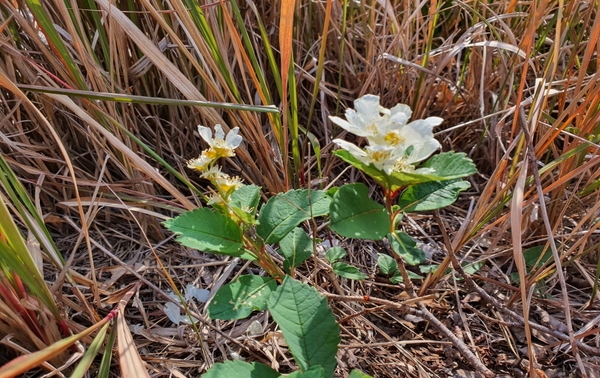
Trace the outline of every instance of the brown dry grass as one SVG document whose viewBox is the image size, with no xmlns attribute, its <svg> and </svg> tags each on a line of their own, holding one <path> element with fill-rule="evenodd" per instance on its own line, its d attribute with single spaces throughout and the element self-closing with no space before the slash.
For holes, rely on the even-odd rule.
<svg viewBox="0 0 600 378">
<path fill-rule="evenodd" d="M 279 67 L 279 7 L 267 2 L 245 2 L 236 14 L 235 2 L 200 2 L 207 22 L 191 17 L 186 1 L 158 2 L 147 0 L 113 5 L 103 0 L 95 2 L 44 1 L 43 10 L 58 32 L 74 65 L 67 64 L 30 3 L 0 2 L 0 72 L 24 92 L 48 122 L 44 122 L 14 91 L 0 90 L 0 150 L 34 198 L 70 268 L 81 275 L 81 297 L 57 279 L 58 271 L 48 264 L 45 275 L 74 330 L 82 329 L 110 309 L 105 303 L 125 285 L 140 280 L 145 284 L 126 311 L 127 324 L 136 327 L 135 342 L 151 375 L 193 376 L 234 353 L 291 371 L 293 363 L 275 327 L 262 313 L 253 317 L 263 323 L 263 334 L 251 338 L 245 334 L 248 322 L 202 321 L 201 340 L 187 327 L 175 328 L 162 312 L 170 282 L 157 264 L 156 255 L 180 289 L 191 283 L 215 291 L 223 283 L 254 268 L 244 263 L 188 250 L 174 243 L 159 221 L 200 204 L 200 196 L 185 184 L 186 179 L 202 190 L 203 184 L 184 165 L 202 149 L 195 125 L 241 127 L 246 143 L 238 158 L 226 162 L 226 169 L 264 187 L 265 196 L 285 189 L 289 184 L 320 186 L 364 179 L 331 156 L 332 140 L 339 132 L 326 120 L 365 93 L 380 94 L 385 107 L 401 102 L 411 105 L 417 118 L 434 115 L 446 119 L 438 136 L 445 148 L 467 152 L 481 170 L 457 204 L 439 213 L 413 216 L 405 223 L 406 230 L 423 243 L 430 261 L 451 267 L 453 253 L 460 261 L 484 264 L 471 278 L 498 302 L 490 304 L 454 270 L 441 269 L 414 284 L 428 309 L 461 339 L 498 375 L 519 376 L 526 374 L 530 359 L 549 376 L 561 377 L 586 368 L 590 377 L 600 371 L 598 327 L 599 202 L 600 158 L 598 151 L 600 88 L 598 61 L 600 22 L 597 3 L 575 1 L 505 2 L 346 2 L 300 2 L 296 5 L 292 47 L 298 112 L 290 114 L 313 140 L 300 131 L 298 150 L 301 164 L 285 151 L 292 146 L 277 115 L 211 107 L 87 99 L 94 92 L 225 103 L 281 106 L 281 71 Z M 427 321 L 399 310 L 370 302 L 331 300 L 343 333 L 338 372 L 341 377 L 354 367 L 378 377 L 466 376 L 473 368 Z M 362 296 L 400 301 L 406 298 L 401 286 L 392 285 L 376 271 L 376 254 L 384 245 L 340 241 L 349 251 L 350 261 L 374 277 L 364 282 L 341 281 L 328 273 L 322 257 L 306 265 L 303 278 L 329 293 L 349 297 Z M 546 245 L 551 249 L 557 262 L 526 268 L 521 257 L 526 248 Z M 42 88 L 84 90 L 88 95 L 67 97 L 41 93 Z M 143 148 L 144 144 L 185 177 L 181 182 Z M 575 350 L 560 338 L 568 335 L 584 344 Z M 125 131 L 142 140 L 137 144 Z"/>
</svg>

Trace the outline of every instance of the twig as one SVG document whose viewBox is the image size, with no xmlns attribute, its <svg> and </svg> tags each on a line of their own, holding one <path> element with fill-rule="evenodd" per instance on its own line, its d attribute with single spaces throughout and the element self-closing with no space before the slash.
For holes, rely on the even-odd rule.
<svg viewBox="0 0 600 378">
<path fill-rule="evenodd" d="M 496 375 L 489 369 L 483 363 L 469 348 L 465 343 L 461 340 L 428 310 L 422 303 L 418 303 L 418 307 L 420 311 L 420 316 L 428 321 L 450 340 L 463 356 L 474 367 L 486 377 L 493 377 Z M 405 288 L 411 298 L 416 298 L 417 296 L 411 281 L 410 281 L 406 267 L 402 258 L 397 258 L 398 267 L 403 277 Z M 392 255 L 397 256 L 392 250 L 389 244 L 386 240 L 384 243 L 387 250 L 392 253 Z"/>
<path fill-rule="evenodd" d="M 490 370 L 469 350 L 468 346 L 457 337 L 422 304 L 417 302 L 418 309 L 402 303 L 395 302 L 373 297 L 353 296 L 348 296 L 324 293 L 326 297 L 332 300 L 350 302 L 365 302 L 378 304 L 382 306 L 394 308 L 402 312 L 423 318 L 430 322 L 436 328 L 450 340 L 450 341 L 473 366 L 486 377 L 493 377 L 496 375 Z"/>
<path fill-rule="evenodd" d="M 476 283 L 473 280 L 464 270 L 458 261 L 449 243 L 445 243 L 448 256 L 450 259 L 453 267 L 464 280 L 469 289 L 478 293 L 483 299 L 504 314 L 518 321 L 521 326 L 525 323 L 525 319 L 515 312 L 509 309 L 503 304 L 495 298 L 490 295 Z M 571 341 L 570 336 L 561 332 L 556 331 L 542 325 L 536 323 L 530 320 L 527 320 L 532 328 L 553 336 L 561 340 L 569 342 Z M 575 340 L 577 347 L 581 350 L 594 355 L 600 355 L 600 349 L 592 347 L 580 341 Z M 436 213 L 437 221 L 442 230 L 442 233 L 445 233 L 445 227 L 442 221 Z"/>
</svg>

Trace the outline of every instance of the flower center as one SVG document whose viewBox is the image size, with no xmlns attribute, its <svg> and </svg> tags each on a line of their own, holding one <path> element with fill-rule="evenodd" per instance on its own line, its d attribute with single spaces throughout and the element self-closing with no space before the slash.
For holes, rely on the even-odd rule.
<svg viewBox="0 0 600 378">
<path fill-rule="evenodd" d="M 369 135 L 377 135 L 378 133 L 378 131 L 377 124 L 374 122 L 366 126 L 366 130 L 367 130 Z"/>
<path fill-rule="evenodd" d="M 393 130 L 388 132 L 387 132 L 383 138 L 386 144 L 392 146 L 398 146 L 406 142 L 406 139 L 400 135 L 400 134 L 397 130 Z"/>
<path fill-rule="evenodd" d="M 408 163 L 406 157 L 401 157 L 396 160 L 394 166 L 393 171 L 398 172 L 411 172 L 415 170 L 415 169 L 414 165 Z"/>
<path fill-rule="evenodd" d="M 385 161 L 389 159 L 391 155 L 391 151 L 389 150 L 380 150 L 378 151 L 367 151 L 368 156 L 371 160 L 373 162 L 381 162 Z"/>
</svg>

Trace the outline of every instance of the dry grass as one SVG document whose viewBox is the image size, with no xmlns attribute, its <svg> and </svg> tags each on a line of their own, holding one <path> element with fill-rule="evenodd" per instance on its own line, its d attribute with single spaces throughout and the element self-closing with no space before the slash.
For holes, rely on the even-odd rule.
<svg viewBox="0 0 600 378">
<path fill-rule="evenodd" d="M 331 140 L 340 133 L 327 119 L 365 93 L 380 94 L 383 105 L 410 104 L 417 118 L 435 115 L 446 119 L 438 134 L 444 148 L 467 152 L 481 172 L 471 179 L 473 187 L 458 203 L 442 212 L 411 217 L 404 228 L 423 244 L 430 260 L 443 266 L 415 285 L 423 304 L 474 351 L 482 363 L 501 376 L 527 375 L 530 361 L 549 376 L 562 377 L 574 371 L 596 377 L 600 367 L 598 284 L 600 208 L 599 188 L 600 80 L 598 65 L 600 22 L 597 3 L 579 2 L 383 2 L 297 2 L 292 43 L 279 44 L 280 9 L 269 2 L 200 2 L 200 10 L 183 0 L 122 2 L 97 1 L 46 1 L 39 10 L 33 2 L 0 1 L 0 72 L 3 88 L 0 92 L 0 150 L 36 203 L 77 282 L 63 281 L 60 270 L 48 262 L 44 272 L 73 331 L 79 331 L 110 311 L 109 303 L 125 285 L 141 280 L 145 284 L 125 311 L 127 324 L 136 327 L 135 342 L 151 376 L 193 376 L 234 353 L 291 371 L 293 363 L 279 333 L 264 315 L 256 315 L 264 331 L 254 338 L 244 334 L 249 322 L 202 321 L 198 335 L 188 327 L 175 328 L 162 313 L 172 279 L 180 289 L 190 283 L 212 290 L 254 266 L 185 249 L 174 243 L 159 221 L 200 204 L 204 185 L 184 165 L 202 149 L 195 125 L 240 127 L 246 142 L 238 157 L 227 162 L 226 169 L 264 187 L 265 197 L 291 186 L 321 186 L 365 179 L 331 156 Z M 354 367 L 378 377 L 468 376 L 471 366 L 429 323 L 414 315 L 375 302 L 331 300 L 344 333 L 338 371 L 341 377 Z M 376 272 L 376 253 L 385 246 L 342 241 L 352 262 L 374 277 L 364 282 L 338 281 L 318 256 L 301 271 L 301 277 L 331 294 L 404 301 L 404 291 Z M 483 264 L 472 280 L 498 302 L 491 303 L 467 283 L 451 260 L 454 255 L 462 262 Z M 527 267 L 521 253 L 534 246 L 547 246 L 554 259 Z M 283 101 L 280 56 L 291 54 L 295 65 L 287 91 L 294 95 Z M 186 103 L 160 103 L 150 98 L 255 105 L 251 111 Z M 256 107 L 272 104 L 289 111 L 285 118 Z M 146 96 L 146 100 L 117 102 L 116 96 Z M 112 93 L 113 99 L 93 100 L 96 92 Z M 61 89 L 84 91 L 67 97 Z"/>
</svg>

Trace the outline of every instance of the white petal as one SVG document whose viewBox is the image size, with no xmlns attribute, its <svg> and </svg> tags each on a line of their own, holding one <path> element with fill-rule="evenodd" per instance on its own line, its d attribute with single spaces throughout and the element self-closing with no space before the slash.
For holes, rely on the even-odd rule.
<svg viewBox="0 0 600 378">
<path fill-rule="evenodd" d="M 397 105 L 393 107 L 390 110 L 392 118 L 396 115 L 400 114 L 404 114 L 406 116 L 407 120 L 412 116 L 412 112 L 411 108 L 407 105 L 403 104 L 397 104 Z"/>
<path fill-rule="evenodd" d="M 408 144 L 416 144 L 423 143 L 429 139 L 433 139 L 433 135 L 432 131 L 433 125 L 423 120 L 417 120 L 408 124 L 401 129 L 401 133 L 406 139 Z"/>
<path fill-rule="evenodd" d="M 204 303 L 207 302 L 210 293 L 211 292 L 205 289 L 200 289 L 189 283 L 186 287 L 185 300 L 188 301 L 193 298 L 194 298 L 200 302 Z"/>
<path fill-rule="evenodd" d="M 410 116 L 404 113 L 400 112 L 399 113 L 393 114 L 392 115 L 389 120 L 390 124 L 395 126 L 395 128 L 406 124 L 410 118 Z"/>
<path fill-rule="evenodd" d="M 231 148 L 234 149 L 238 147 L 241 143 L 243 139 L 242 136 L 238 135 L 239 131 L 239 127 L 234 127 L 236 128 L 231 129 L 227 135 L 226 140 L 226 145 Z"/>
<path fill-rule="evenodd" d="M 171 321 L 177 325 L 179 325 L 182 321 L 182 317 L 180 312 L 180 308 L 175 304 L 171 302 L 169 302 L 165 304 L 164 308 L 164 312 Z"/>
<path fill-rule="evenodd" d="M 366 152 L 357 146 L 349 142 L 345 141 L 341 139 L 334 139 L 333 142 L 343 149 L 349 152 L 354 156 L 360 159 L 367 156 Z"/>
<path fill-rule="evenodd" d="M 354 107 L 356 111 L 365 121 L 368 120 L 375 119 L 380 117 L 380 106 L 379 102 L 380 100 L 379 96 L 368 94 L 354 101 Z"/>
<path fill-rule="evenodd" d="M 216 124 L 214 128 L 215 130 L 215 139 L 218 140 L 224 140 L 225 135 L 221 125 L 220 124 Z"/>
<path fill-rule="evenodd" d="M 329 116 L 330 121 L 338 126 L 342 127 L 343 129 L 348 130 L 352 128 L 353 126 L 347 121 L 339 117 L 335 116 Z"/>
<path fill-rule="evenodd" d="M 414 149 L 409 157 L 408 156 L 407 162 L 411 164 L 416 163 L 422 161 L 426 159 L 438 149 L 441 147 L 440 143 L 435 139 L 431 139 L 422 144 L 414 146 Z"/>
<path fill-rule="evenodd" d="M 377 131 L 375 127 L 371 127 L 376 124 L 380 117 L 372 118 L 367 119 L 352 109 L 348 109 L 346 112 L 346 118 L 350 126 L 347 130 L 357 136 L 366 137 L 374 135 Z"/>
<path fill-rule="evenodd" d="M 434 127 L 439 125 L 444 121 L 442 118 L 438 117 L 429 117 L 424 120 L 426 122 L 427 122 Z"/>
<path fill-rule="evenodd" d="M 214 144 L 214 140 L 212 136 L 213 134 L 211 129 L 207 127 L 198 125 L 198 131 L 200 135 L 208 144 L 212 146 Z"/>
<path fill-rule="evenodd" d="M 213 160 L 209 158 L 203 153 L 201 156 L 195 159 L 191 159 L 187 164 L 187 167 L 191 169 L 195 169 L 200 171 L 204 171 L 212 161 Z"/>
<path fill-rule="evenodd" d="M 355 112 L 351 108 L 352 112 L 347 112 L 346 116 L 349 121 L 347 121 L 339 117 L 331 116 L 328 118 L 335 124 L 341 127 L 351 133 L 358 136 L 367 136 L 367 131 L 362 123 L 362 121 L 357 117 Z M 353 114 L 355 116 L 349 116 L 349 114 Z"/>
</svg>

